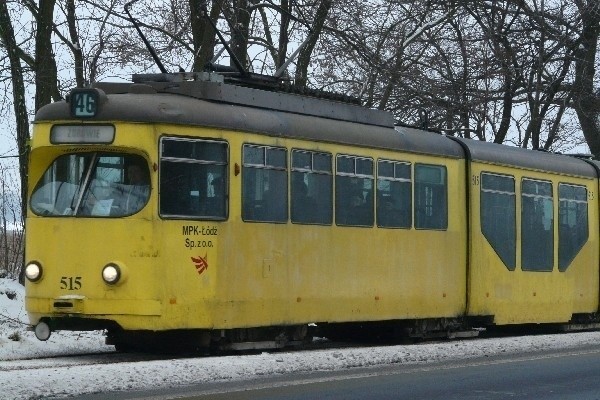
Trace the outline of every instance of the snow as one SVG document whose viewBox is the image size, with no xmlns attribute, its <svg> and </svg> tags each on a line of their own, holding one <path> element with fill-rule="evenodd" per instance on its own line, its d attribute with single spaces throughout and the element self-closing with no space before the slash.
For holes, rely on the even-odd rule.
<svg viewBox="0 0 600 400">
<path fill-rule="evenodd" d="M 351 368 L 363 368 L 402 364 L 424 365 L 432 363 L 488 357 L 498 354 L 524 354 L 532 352 L 576 349 L 599 343 L 600 332 L 594 332 L 471 340 L 449 341 L 411 345 L 404 345 L 361 348 L 348 348 L 292 352 L 266 352 L 254 355 L 168 359 L 91 364 L 90 357 L 71 357 L 92 352 L 114 352 L 114 347 L 105 345 L 102 332 L 54 332 L 47 342 L 39 342 L 31 331 L 27 331 L 27 319 L 23 304 L 24 294 L 23 287 L 13 280 L 0 279 L 0 388 L 0 399 L 31 399 L 51 397 L 59 398 L 84 394 L 118 391 L 145 390 L 213 382 L 250 380 L 260 376 L 344 370 Z"/>
<path fill-rule="evenodd" d="M 82 354 L 101 351 L 114 351 L 114 347 L 105 345 L 101 332 L 54 332 L 48 341 L 42 342 L 36 339 L 33 332 L 27 331 L 28 323 L 27 315 L 24 309 L 24 288 L 17 281 L 6 279 L 0 279 L 0 375 L 2 375 L 2 361 L 57 356 L 67 354 Z M 3 395 L 0 391 L 0 399 Z"/>
</svg>

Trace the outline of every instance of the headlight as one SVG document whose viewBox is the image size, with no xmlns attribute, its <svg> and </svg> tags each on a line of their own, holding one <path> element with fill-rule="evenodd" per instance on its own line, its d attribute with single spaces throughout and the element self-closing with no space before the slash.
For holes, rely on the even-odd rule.
<svg viewBox="0 0 600 400">
<path fill-rule="evenodd" d="M 34 282 L 36 282 L 40 280 L 42 276 L 42 268 L 40 264 L 36 262 L 30 262 L 25 268 L 25 275 L 29 281 Z"/>
<path fill-rule="evenodd" d="M 112 264 L 108 264 L 103 268 L 102 273 L 102 277 L 104 281 L 108 284 L 112 285 L 117 283 L 121 277 L 121 271 L 118 265 L 114 264 L 110 263 Z"/>
</svg>

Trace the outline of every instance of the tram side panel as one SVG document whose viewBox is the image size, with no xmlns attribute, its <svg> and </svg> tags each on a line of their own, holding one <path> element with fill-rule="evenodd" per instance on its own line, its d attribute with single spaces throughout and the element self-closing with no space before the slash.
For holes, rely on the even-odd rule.
<svg viewBox="0 0 600 400">
<path fill-rule="evenodd" d="M 155 199 L 157 205 L 155 233 L 160 251 L 161 274 L 154 276 L 162 290 L 162 305 L 164 312 L 162 329 L 215 329 L 215 310 L 217 303 L 219 279 L 224 264 L 223 257 L 236 249 L 227 246 L 225 238 L 228 225 L 228 203 L 233 195 L 228 190 L 227 183 L 233 167 L 229 160 L 230 149 L 220 130 L 162 124 L 155 125 L 155 141 L 159 184 Z M 229 327 L 233 327 L 234 321 L 230 321 Z"/>
<path fill-rule="evenodd" d="M 598 214 L 597 183 L 595 179 L 554 174 L 477 162 L 471 162 L 470 167 L 471 231 L 468 314 L 474 316 L 492 316 L 496 325 L 531 323 L 565 323 L 571 320 L 573 315 L 595 313 L 598 307 Z"/>
<path fill-rule="evenodd" d="M 164 283 L 164 308 L 169 316 L 169 328 L 229 329 L 268 326 L 289 321 L 288 313 L 287 252 L 278 239 L 287 237 L 287 223 L 248 223 L 241 220 L 242 198 L 242 146 L 249 135 L 222 130 L 167 125 L 159 127 L 159 171 L 161 188 L 158 200 L 162 254 L 166 271 Z M 215 202 L 221 202 L 219 209 L 212 208 Z M 224 201 L 217 198 L 221 196 L 225 197 Z M 244 229 L 249 224 L 252 229 Z"/>
<path fill-rule="evenodd" d="M 288 140 L 248 134 L 224 133 L 227 142 L 230 150 L 229 215 L 227 221 L 215 225 L 218 231 L 212 248 L 204 248 L 202 243 L 194 248 L 185 246 L 186 239 L 176 232 L 184 227 L 184 222 L 168 222 L 165 237 L 173 238 L 165 248 L 184 272 L 177 280 L 183 289 L 177 297 L 187 296 L 190 324 L 197 327 L 228 328 L 323 322 L 370 321 L 394 319 L 412 319 L 460 316 L 464 312 L 466 283 L 466 207 L 464 203 L 464 160 L 369 150 L 329 144 Z M 339 155 L 359 157 L 372 160 L 374 167 L 381 160 L 406 162 L 414 172 L 416 166 L 437 166 L 447 174 L 447 223 L 438 229 L 415 228 L 416 210 L 411 208 L 412 224 L 407 229 L 375 227 L 375 218 L 370 226 L 342 226 L 335 214 L 335 194 L 332 199 L 332 220 L 328 224 L 296 223 L 290 221 L 292 202 L 288 195 L 291 185 L 290 157 L 294 150 L 331 155 L 332 195 L 338 181 L 336 160 Z M 288 204 L 286 217 L 271 216 L 278 221 L 263 221 L 257 213 L 266 205 L 254 189 L 264 189 L 263 181 L 253 180 L 251 186 L 247 180 L 257 176 L 270 180 L 274 189 L 278 174 L 287 181 L 283 185 Z M 277 169 L 277 165 L 258 165 L 243 157 L 255 152 L 269 157 L 278 157 L 282 151 L 288 164 Z M 432 212 L 426 205 L 427 190 L 422 188 L 422 212 Z M 198 268 L 190 260 L 204 259 L 207 266 Z M 375 174 L 371 185 L 378 185 Z M 417 192 L 413 181 L 413 200 Z M 211 237 L 205 236 L 197 239 L 208 241 Z M 373 216 L 377 204 L 373 199 Z M 203 226 L 211 223 L 197 223 Z"/>
<path fill-rule="evenodd" d="M 303 280 L 291 279 L 299 292 L 314 292 L 316 315 L 317 321 L 337 322 L 455 317 L 464 311 L 466 247 L 457 247 L 456 243 L 464 243 L 465 237 L 464 193 L 460 183 L 464 174 L 464 162 L 460 160 L 393 152 L 361 150 L 346 148 L 332 148 L 331 152 L 337 155 L 335 185 L 344 184 L 339 169 L 340 155 L 354 155 L 372 158 L 377 171 L 374 183 L 376 187 L 375 220 L 373 227 L 360 227 L 344 226 L 339 214 L 335 214 L 335 222 L 329 230 L 328 242 L 320 243 L 317 238 L 314 254 L 324 259 L 325 263 L 307 271 L 301 260 L 307 249 L 295 250 L 291 253 L 297 266 L 292 272 L 297 276 L 305 276 Z M 384 212 L 383 196 L 388 185 L 384 168 L 391 161 L 396 167 L 405 166 L 411 170 L 412 197 L 410 228 L 386 228 L 377 214 Z M 441 219 L 428 225 L 423 215 L 434 216 L 436 206 L 430 186 L 419 186 L 418 179 L 439 183 L 432 175 L 443 177 L 447 208 L 438 215 Z M 301 240 L 293 240 L 289 243 L 301 243 Z M 343 192 L 336 187 L 336 195 Z M 303 231 L 297 230 L 300 239 Z"/>
<path fill-rule="evenodd" d="M 317 322 L 333 322 L 452 317 L 461 315 L 465 307 L 466 243 L 464 192 L 464 160 L 277 138 L 219 130 L 163 125 L 145 128 L 138 124 L 116 124 L 117 138 L 110 148 L 96 145 L 47 147 L 36 141 L 34 163 L 50 162 L 63 151 L 106 152 L 109 156 L 143 154 L 151 170 L 152 188 L 149 202 L 134 215 L 67 217 L 60 213 L 53 217 L 30 215 L 28 226 L 28 260 L 40 260 L 46 268 L 41 282 L 28 282 L 27 308 L 34 324 L 40 316 L 61 317 L 63 321 L 75 321 L 70 317 L 114 321 L 127 330 L 219 329 Z M 376 227 L 379 199 L 370 200 L 372 219 L 369 223 L 343 221 L 338 214 L 344 207 L 336 205 L 336 197 L 345 193 L 336 186 L 361 179 L 364 204 L 368 193 L 388 190 L 401 175 L 381 172 L 391 165 L 411 172 L 401 182 L 410 189 L 410 221 L 406 227 Z M 303 177 L 311 171 L 320 176 L 328 171 L 331 181 L 331 216 L 327 224 L 291 222 L 292 201 L 289 197 L 294 172 Z M 251 205 L 256 213 L 266 205 L 256 191 L 269 181 L 273 190 L 283 178 L 283 198 L 288 200 L 287 215 L 270 222 L 248 212 Z M 329 167 L 292 169 L 294 155 L 307 156 L 329 155 Z M 118 285 L 108 285 L 102 281 L 101 267 L 116 261 L 126 273 Z M 442 194 L 446 203 L 440 221 L 432 224 L 434 197 Z M 33 164 L 32 185 L 46 166 Z M 74 277 L 72 288 L 60 288 L 62 277 Z M 371 164 L 370 172 L 360 172 L 359 163 Z M 140 129 L 152 130 L 142 134 L 148 140 L 139 145 Z M 226 183 L 226 189 L 216 189 L 220 179 Z M 349 159 L 358 170 L 346 170 Z M 216 199 L 219 193 L 226 194 L 226 201 Z M 262 162 L 252 157 L 263 153 Z M 225 206 L 209 210 L 208 205 Z M 257 202 L 247 203 L 247 195 Z M 65 308 L 66 299 L 73 303 Z"/>
</svg>

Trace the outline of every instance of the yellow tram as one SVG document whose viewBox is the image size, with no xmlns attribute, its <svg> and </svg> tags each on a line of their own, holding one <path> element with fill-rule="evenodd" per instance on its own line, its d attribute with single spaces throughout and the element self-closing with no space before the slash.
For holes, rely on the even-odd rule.
<svg viewBox="0 0 600 400">
<path fill-rule="evenodd" d="M 43 107 L 36 115 L 30 153 L 29 198 L 26 226 L 26 307 L 38 338 L 45 341 L 53 330 L 107 329 L 107 341 L 123 349 L 160 342 L 233 349 L 280 347 L 309 337 L 308 324 L 317 323 L 333 336 L 342 337 L 364 329 L 376 337 L 382 332 L 418 336 L 467 332 L 476 324 L 558 323 L 572 326 L 595 323 L 599 300 L 598 207 L 598 165 L 586 160 L 448 137 L 415 128 L 395 126 L 391 114 L 344 102 L 239 85 L 217 74 L 134 75 L 134 83 L 99 83 L 88 89 L 74 89 L 67 100 Z"/>
</svg>

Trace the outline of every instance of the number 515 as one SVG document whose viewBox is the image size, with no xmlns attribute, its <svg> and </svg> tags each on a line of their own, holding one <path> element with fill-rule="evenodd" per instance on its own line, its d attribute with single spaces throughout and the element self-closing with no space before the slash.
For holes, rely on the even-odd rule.
<svg viewBox="0 0 600 400">
<path fill-rule="evenodd" d="M 81 289 L 82 285 L 81 281 L 82 277 L 66 277 L 62 276 L 60 282 L 60 288 L 64 290 L 77 290 Z"/>
</svg>

